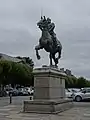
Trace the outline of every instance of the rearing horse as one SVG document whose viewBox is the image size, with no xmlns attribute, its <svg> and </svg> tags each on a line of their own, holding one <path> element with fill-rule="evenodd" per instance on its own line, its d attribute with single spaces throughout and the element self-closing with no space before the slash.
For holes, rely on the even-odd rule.
<svg viewBox="0 0 90 120">
<path fill-rule="evenodd" d="M 56 68 L 57 66 L 59 58 L 60 60 L 61 54 L 62 46 L 60 42 L 60 41 L 57 40 L 58 43 L 57 46 L 55 46 L 53 41 L 52 37 L 48 31 L 48 26 L 46 18 L 44 16 L 44 19 L 42 19 L 37 23 L 37 27 L 38 25 L 42 32 L 41 38 L 39 40 L 39 44 L 35 47 L 37 59 L 40 59 L 40 54 L 39 56 L 38 50 L 43 49 L 44 47 L 45 51 L 46 51 L 50 53 L 49 58 L 50 56 L 50 66 L 52 66 L 52 58 L 54 60 Z M 56 59 L 55 54 L 58 53 L 58 57 Z"/>
</svg>

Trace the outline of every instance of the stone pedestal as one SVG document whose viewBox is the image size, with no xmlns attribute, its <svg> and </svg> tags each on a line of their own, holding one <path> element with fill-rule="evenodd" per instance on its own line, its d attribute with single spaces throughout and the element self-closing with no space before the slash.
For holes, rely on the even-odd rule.
<svg viewBox="0 0 90 120">
<path fill-rule="evenodd" d="M 49 67 L 41 67 L 43 68 L 38 68 L 33 71 L 34 73 L 34 86 L 35 90 L 34 95 L 34 100 L 32 101 L 24 101 L 24 112 L 29 112 L 46 113 L 56 113 L 67 109 L 71 107 L 72 105 L 72 101 L 70 100 L 65 99 L 65 81 L 64 77 L 66 76 L 65 74 L 60 72 L 58 69 Z"/>
</svg>

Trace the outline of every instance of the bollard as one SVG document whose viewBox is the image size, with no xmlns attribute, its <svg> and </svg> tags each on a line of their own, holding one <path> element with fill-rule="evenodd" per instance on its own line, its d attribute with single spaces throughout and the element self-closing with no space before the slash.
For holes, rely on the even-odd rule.
<svg viewBox="0 0 90 120">
<path fill-rule="evenodd" d="M 12 93 L 10 93 L 10 105 L 12 102 Z"/>
<path fill-rule="evenodd" d="M 33 96 L 30 96 L 30 100 L 33 100 Z"/>
</svg>

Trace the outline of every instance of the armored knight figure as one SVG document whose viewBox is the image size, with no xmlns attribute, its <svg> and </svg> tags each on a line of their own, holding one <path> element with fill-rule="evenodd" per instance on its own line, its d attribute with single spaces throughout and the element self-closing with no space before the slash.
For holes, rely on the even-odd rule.
<svg viewBox="0 0 90 120">
<path fill-rule="evenodd" d="M 56 47 L 58 43 L 57 42 L 56 34 L 54 33 L 55 25 L 56 24 L 52 23 L 50 18 L 47 18 L 48 28 L 48 30 L 50 34 L 52 37 L 55 47 Z"/>
<path fill-rule="evenodd" d="M 51 23 L 51 20 L 48 16 L 47 20 L 45 16 L 44 15 L 44 19 L 41 15 L 41 19 L 43 19 L 48 22 L 46 22 L 48 26 L 48 31 L 50 34 L 52 38 L 54 45 L 54 47 L 57 47 L 58 43 L 55 32 L 54 33 L 55 25 L 52 21 Z M 43 28 L 40 26 L 39 27 L 42 31 Z"/>
</svg>

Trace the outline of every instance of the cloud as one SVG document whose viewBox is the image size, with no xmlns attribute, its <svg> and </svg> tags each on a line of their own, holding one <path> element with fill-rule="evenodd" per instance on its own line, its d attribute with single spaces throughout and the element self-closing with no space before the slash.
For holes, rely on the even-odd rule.
<svg viewBox="0 0 90 120">
<path fill-rule="evenodd" d="M 74 74 L 78 76 L 82 75 L 88 78 L 90 78 L 90 73 L 89 75 L 90 67 L 89 69 L 90 63 L 90 58 L 89 54 L 90 48 L 90 0 L 52 0 L 37 0 L 39 1 L 33 0 L 4 0 L 0 0 L 0 52 L 15 56 L 19 55 L 22 56 L 29 56 L 34 60 L 35 64 L 35 66 L 40 66 L 43 64 L 49 64 L 49 62 L 48 53 L 47 53 L 43 50 L 40 51 L 41 58 L 40 62 L 36 59 L 34 47 L 38 44 L 39 39 L 41 35 L 41 33 L 36 24 L 40 18 L 41 13 L 41 9 L 44 15 L 51 18 L 53 22 L 55 22 L 56 26 L 55 31 L 59 40 L 60 40 L 63 46 L 62 57 L 59 64 L 59 67 L 62 67 L 71 69 Z"/>
</svg>

